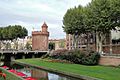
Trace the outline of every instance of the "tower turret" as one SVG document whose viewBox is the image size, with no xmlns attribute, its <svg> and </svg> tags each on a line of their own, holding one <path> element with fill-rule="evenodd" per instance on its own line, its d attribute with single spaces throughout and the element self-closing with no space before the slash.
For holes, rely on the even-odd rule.
<svg viewBox="0 0 120 80">
<path fill-rule="evenodd" d="M 44 24 L 42 26 L 42 32 L 49 32 L 47 31 L 48 27 L 47 24 L 44 22 Z"/>
<path fill-rule="evenodd" d="M 36 50 L 47 51 L 48 49 L 48 44 L 49 32 L 47 31 L 48 27 L 45 22 L 44 23 L 41 27 L 42 27 L 42 31 L 32 31 L 32 50 Z"/>
</svg>

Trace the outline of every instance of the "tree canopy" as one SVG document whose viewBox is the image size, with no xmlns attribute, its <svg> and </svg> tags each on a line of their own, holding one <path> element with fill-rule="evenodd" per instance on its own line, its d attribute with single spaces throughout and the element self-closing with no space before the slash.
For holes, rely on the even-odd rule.
<svg viewBox="0 0 120 80">
<path fill-rule="evenodd" d="M 88 14 L 90 14 L 86 16 L 88 16 L 89 23 L 92 23 L 88 25 L 92 28 L 92 29 L 95 33 L 96 31 L 96 41 L 98 52 L 102 52 L 102 43 L 107 34 L 111 34 L 110 33 L 111 30 L 115 30 L 117 29 L 115 28 L 120 26 L 120 19 L 119 21 L 120 17 L 120 4 L 117 3 L 120 3 L 120 0 L 114 1 L 116 0 L 92 0 L 92 2 L 87 6 L 88 10 Z"/>
<path fill-rule="evenodd" d="M 92 26 L 90 27 L 94 29 L 92 30 L 96 30 L 97 32 L 101 32 L 106 33 L 106 31 L 115 30 L 116 27 L 119 26 L 119 22 L 120 24 L 119 19 L 120 14 L 118 13 L 120 13 L 120 9 L 118 11 L 115 6 L 116 5 L 115 1 L 116 2 L 115 0 L 92 0 L 92 2 L 86 7 L 90 10 L 87 11 L 89 12 L 88 19 L 91 19 L 89 20 L 91 24 L 88 26 Z M 118 7 L 119 6 L 120 7 L 120 5 L 116 6 Z"/>
<path fill-rule="evenodd" d="M 83 33 L 89 32 L 93 32 L 96 33 L 96 37 L 97 41 L 96 43 L 97 43 L 100 50 L 97 51 L 101 52 L 102 50 L 102 43 L 104 38 L 106 34 L 110 33 L 111 30 L 115 30 L 117 29 L 115 28 L 120 26 L 120 0 L 92 0 L 87 6 L 83 7 L 81 6 L 72 8 L 67 10 L 67 11 L 63 18 L 63 25 L 64 25 L 63 27 L 64 31 L 68 34 L 72 34 L 72 35 L 76 33 L 76 30 L 78 34 Z"/>
<path fill-rule="evenodd" d="M 85 31 L 85 27 L 83 19 L 84 21 L 84 13 L 83 15 L 84 11 L 84 10 L 82 6 L 79 6 L 74 8 L 68 9 L 68 10 L 64 16 L 63 19 L 63 26 L 64 24 L 63 28 L 66 33 L 71 34 L 76 34 L 74 33 L 79 34 L 86 32 Z"/>
<path fill-rule="evenodd" d="M 22 25 L 12 25 L 14 26 L 10 25 L 6 27 L 0 27 L 0 40 L 12 40 L 18 38 L 22 38 L 28 35 L 28 32 L 26 28 L 21 26 Z"/>
<path fill-rule="evenodd" d="M 77 46 L 78 44 L 78 40 L 80 36 L 78 35 L 81 35 L 83 32 L 83 34 L 87 32 L 88 28 L 87 30 L 88 27 L 85 25 L 85 21 L 84 21 L 86 17 L 85 16 L 84 12 L 85 10 L 83 9 L 85 8 L 79 5 L 80 6 L 69 9 L 68 10 L 64 16 L 63 19 L 63 24 L 64 26 L 63 27 L 64 31 L 68 34 L 72 34 L 73 36 L 73 45 L 76 45 L 74 47 L 75 49 L 79 47 Z"/>
</svg>

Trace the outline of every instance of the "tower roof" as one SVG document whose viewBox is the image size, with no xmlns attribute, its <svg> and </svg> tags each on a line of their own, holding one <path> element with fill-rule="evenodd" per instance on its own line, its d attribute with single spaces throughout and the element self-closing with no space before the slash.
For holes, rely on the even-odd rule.
<svg viewBox="0 0 120 80">
<path fill-rule="evenodd" d="M 44 27 L 48 28 L 47 24 L 44 22 L 42 26 L 42 29 Z"/>
</svg>

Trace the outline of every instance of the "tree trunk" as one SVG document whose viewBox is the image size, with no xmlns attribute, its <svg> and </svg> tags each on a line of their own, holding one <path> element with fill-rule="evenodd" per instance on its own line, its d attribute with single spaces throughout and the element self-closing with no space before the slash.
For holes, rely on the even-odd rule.
<svg viewBox="0 0 120 80">
<path fill-rule="evenodd" d="M 1 51 L 2 44 L 1 43 L 1 39 L 0 41 L 0 49 Z"/>
<path fill-rule="evenodd" d="M 78 44 L 79 36 L 77 35 L 78 36 L 74 35 L 73 36 L 73 42 L 74 46 L 73 44 L 74 49 L 78 49 Z"/>
<path fill-rule="evenodd" d="M 99 52 L 99 41 L 98 32 L 96 32 L 96 51 Z"/>
<path fill-rule="evenodd" d="M 111 30 L 110 33 L 110 54 L 112 54 L 112 39 Z"/>
<path fill-rule="evenodd" d="M 75 35 L 73 35 L 74 39 L 74 49 L 77 49 L 77 39 Z"/>
<path fill-rule="evenodd" d="M 102 36 L 99 36 L 99 51 L 97 52 L 102 53 Z"/>
<path fill-rule="evenodd" d="M 75 42 L 74 35 L 72 35 L 72 49 L 76 48 L 73 46 L 75 46 Z M 70 47 L 71 47 L 71 46 L 70 45 Z"/>
<path fill-rule="evenodd" d="M 16 46 L 17 44 L 16 48 L 18 51 L 18 38 L 16 41 Z"/>
<path fill-rule="evenodd" d="M 103 46 L 103 42 L 102 44 L 103 40 L 103 36 L 105 36 L 100 32 L 96 32 L 96 48 L 97 52 L 102 53 L 103 48 L 102 50 Z"/>
<path fill-rule="evenodd" d="M 87 34 L 87 50 L 89 53 L 90 49 L 90 36 L 88 32 Z"/>
<path fill-rule="evenodd" d="M 104 35 L 106 34 L 100 33 L 99 34 L 99 53 L 102 53 L 103 49 L 103 45 Z"/>
</svg>

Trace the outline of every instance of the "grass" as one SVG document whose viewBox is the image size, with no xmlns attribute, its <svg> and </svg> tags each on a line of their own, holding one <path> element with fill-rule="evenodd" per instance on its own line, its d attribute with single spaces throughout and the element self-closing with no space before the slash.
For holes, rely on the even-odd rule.
<svg viewBox="0 0 120 80">
<path fill-rule="evenodd" d="M 40 59 L 24 59 L 20 60 L 17 60 L 17 61 L 31 64 L 47 68 L 55 69 L 61 71 L 69 73 L 73 73 L 79 75 L 83 75 L 97 78 L 105 80 L 119 80 L 120 78 L 120 68 L 111 67 L 99 66 L 89 66 L 74 64 L 59 63 L 52 62 L 48 62 Z"/>
<path fill-rule="evenodd" d="M 22 80 L 22 79 L 8 72 L 6 71 L 8 70 L 5 70 L 1 68 L 0 68 L 2 71 L 2 72 L 6 74 L 6 80 Z M 0 79 L 0 80 L 4 80 L 1 76 Z"/>
</svg>

